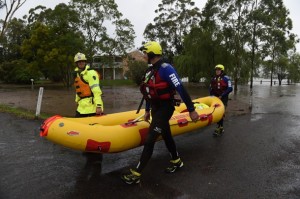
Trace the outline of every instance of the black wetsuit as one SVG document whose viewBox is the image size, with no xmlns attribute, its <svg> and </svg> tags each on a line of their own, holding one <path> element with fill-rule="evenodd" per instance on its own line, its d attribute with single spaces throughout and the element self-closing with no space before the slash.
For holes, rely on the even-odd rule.
<svg viewBox="0 0 300 199">
<path fill-rule="evenodd" d="M 147 100 L 146 106 L 146 110 L 151 110 L 152 121 L 151 122 L 146 140 L 144 144 L 144 148 L 141 156 L 140 161 L 135 170 L 140 173 L 145 167 L 147 163 L 152 156 L 155 143 L 159 135 L 161 135 L 164 141 L 167 148 L 171 155 L 173 160 L 179 159 L 179 157 L 174 140 L 171 134 L 171 130 L 170 128 L 169 121 L 175 109 L 174 106 L 174 101 L 173 97 L 168 100 Z M 186 91 L 181 82 L 174 68 L 169 64 L 165 63 L 161 60 L 155 63 L 153 67 L 157 67 L 160 78 L 169 83 L 170 88 L 174 89 L 180 94 L 181 98 L 185 103 L 187 105 L 187 109 L 191 112 L 195 110 L 193 104 L 189 95 Z"/>
</svg>

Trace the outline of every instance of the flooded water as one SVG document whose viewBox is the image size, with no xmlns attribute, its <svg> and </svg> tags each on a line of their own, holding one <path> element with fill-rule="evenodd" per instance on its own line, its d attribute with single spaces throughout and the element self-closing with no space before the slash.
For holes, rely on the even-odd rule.
<svg viewBox="0 0 300 199">
<path fill-rule="evenodd" d="M 132 110 L 136 110 L 137 109 L 142 97 L 138 87 L 136 86 L 120 86 L 116 87 L 110 86 L 111 87 L 105 86 L 101 88 L 103 93 L 102 97 L 104 104 L 104 113 L 113 113 Z M 56 115 L 56 114 L 69 117 L 74 117 L 76 108 L 75 97 L 75 91 L 72 89 L 66 89 L 49 87 L 45 87 L 43 93 L 41 111 L 41 113 L 46 113 Z M 8 104 L 12 106 L 25 108 L 32 111 L 36 111 L 39 91 L 39 87 L 35 87 L 34 89 L 23 87 L 16 87 L 2 86 L 0 89 L 0 103 L 4 104 Z M 208 89 L 206 88 L 186 85 L 187 89 L 190 94 L 192 98 L 197 98 L 209 95 L 208 94 Z"/>
<path fill-rule="evenodd" d="M 124 111 L 133 110 L 137 109 L 139 104 L 140 104 L 142 97 L 138 87 L 134 86 L 130 86 L 132 87 L 104 87 L 102 88 L 103 94 L 103 99 L 105 108 L 105 112 L 113 113 L 116 112 Z M 186 87 L 192 99 L 195 98 L 203 97 L 208 95 L 208 89 L 204 87 L 188 86 L 187 84 Z"/>
<path fill-rule="evenodd" d="M 271 87 L 267 85 L 258 85 L 254 87 L 253 94 L 252 103 L 253 101 L 253 106 L 252 113 L 288 113 L 294 115 L 300 115 L 300 102 L 299 104 L 300 98 L 299 94 L 300 92 L 300 86 L 298 85 L 291 85 L 273 86 Z"/>
<path fill-rule="evenodd" d="M 293 114 L 300 115 L 300 103 L 296 103 L 299 99 L 300 85 L 276 85 L 271 87 L 265 84 L 255 84 L 253 87 L 253 95 L 250 97 L 249 85 L 239 85 L 236 94 L 230 93 L 230 100 L 237 100 L 248 104 L 252 103 L 252 113 L 281 112 L 290 112 Z M 131 110 L 136 110 L 141 100 L 141 95 L 138 86 L 130 86 L 106 87 L 102 87 L 104 106 L 104 113 L 113 113 Z M 75 91 L 72 89 L 52 88 L 44 87 L 41 110 L 41 113 L 56 114 L 68 117 L 73 117 L 76 109 L 75 96 Z M 37 102 L 39 90 L 38 86 L 33 89 L 30 87 L 14 87 L 0 86 L 0 103 L 35 111 L 37 107 Z M 186 84 L 185 86 L 191 96 L 192 99 L 210 95 L 207 87 Z M 234 103 L 233 101 L 230 106 Z"/>
<path fill-rule="evenodd" d="M 258 84 L 253 86 L 253 92 L 251 97 L 249 85 L 239 85 L 236 94 L 232 92 L 229 97 L 232 101 L 237 100 L 248 104 L 252 103 L 252 107 L 251 114 L 261 113 L 284 112 L 288 112 L 294 115 L 300 115 L 300 103 L 296 103 L 300 101 L 299 92 L 300 94 L 300 85 L 284 85 L 278 86 L 262 85 Z M 115 87 L 107 88 L 103 87 L 103 99 L 105 104 L 105 108 L 106 112 L 112 113 L 117 112 L 137 109 L 141 99 L 141 95 L 137 87 Z M 210 95 L 207 87 L 190 85 L 185 85 L 186 88 L 190 95 L 192 99 L 206 96 Z M 232 106 L 231 102 L 228 106 Z"/>
</svg>

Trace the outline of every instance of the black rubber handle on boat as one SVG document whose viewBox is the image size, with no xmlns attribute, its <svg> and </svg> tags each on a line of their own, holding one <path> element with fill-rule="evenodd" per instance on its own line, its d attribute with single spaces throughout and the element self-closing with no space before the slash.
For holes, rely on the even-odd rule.
<svg viewBox="0 0 300 199">
<path fill-rule="evenodd" d="M 144 117 L 144 115 L 140 115 L 140 116 L 133 120 L 125 123 L 123 124 L 128 125 L 133 124 L 138 122 L 145 121 L 140 119 L 143 117 Z"/>
<path fill-rule="evenodd" d="M 142 97 L 141 101 L 138 107 L 136 114 L 138 114 L 142 106 L 144 101 L 144 97 Z"/>
</svg>

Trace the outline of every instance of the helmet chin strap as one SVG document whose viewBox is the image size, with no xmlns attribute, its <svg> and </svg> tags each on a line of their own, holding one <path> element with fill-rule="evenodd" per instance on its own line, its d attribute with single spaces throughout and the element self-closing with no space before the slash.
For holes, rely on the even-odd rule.
<svg viewBox="0 0 300 199">
<path fill-rule="evenodd" d="M 155 58 L 156 55 L 152 52 L 148 53 L 147 52 L 148 60 L 148 64 L 152 64 L 151 61 L 154 57 Z"/>
<path fill-rule="evenodd" d="M 82 68 L 77 65 L 77 67 L 80 71 L 84 71 L 86 68 L 86 63 L 85 66 Z"/>
</svg>

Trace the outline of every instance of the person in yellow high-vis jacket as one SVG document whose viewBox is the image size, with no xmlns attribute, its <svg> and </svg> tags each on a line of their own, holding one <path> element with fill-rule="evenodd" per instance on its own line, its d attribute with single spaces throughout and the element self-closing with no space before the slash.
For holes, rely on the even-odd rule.
<svg viewBox="0 0 300 199">
<path fill-rule="evenodd" d="M 75 100 L 77 104 L 77 108 L 75 117 L 87 117 L 92 116 L 99 115 L 103 114 L 104 107 L 103 106 L 103 102 L 101 97 L 102 93 L 100 86 L 100 79 L 99 74 L 96 70 L 91 69 L 89 65 L 87 65 L 87 60 L 84 54 L 79 52 L 75 55 L 74 60 L 76 64 L 75 73 L 75 79 L 74 84 L 76 91 L 76 96 Z"/>
</svg>

